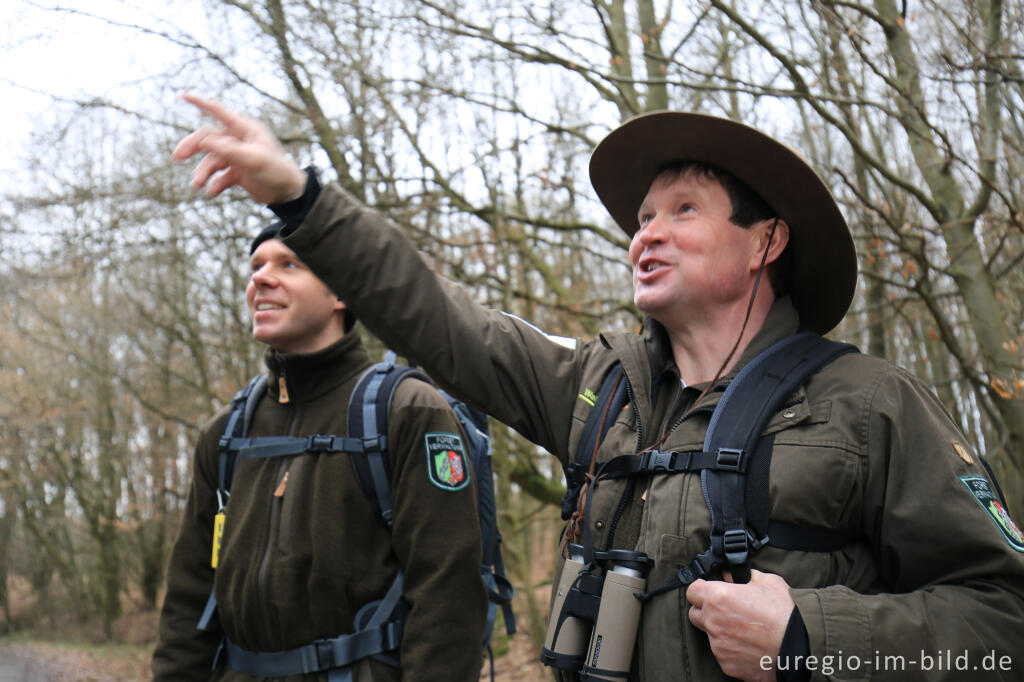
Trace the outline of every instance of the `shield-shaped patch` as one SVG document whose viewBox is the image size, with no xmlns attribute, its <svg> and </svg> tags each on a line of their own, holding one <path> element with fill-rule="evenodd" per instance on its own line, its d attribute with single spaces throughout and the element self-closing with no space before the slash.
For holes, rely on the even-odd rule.
<svg viewBox="0 0 1024 682">
<path fill-rule="evenodd" d="M 1024 552 L 1024 535 L 1000 502 L 988 480 L 982 476 L 964 476 L 959 479 L 967 488 L 998 528 L 1010 546 L 1020 552 Z"/>
<path fill-rule="evenodd" d="M 455 434 L 434 432 L 425 434 L 425 439 L 428 475 L 431 482 L 438 487 L 447 491 L 458 491 L 469 485 L 470 479 L 469 469 L 467 465 L 466 452 L 461 437 Z"/>
</svg>

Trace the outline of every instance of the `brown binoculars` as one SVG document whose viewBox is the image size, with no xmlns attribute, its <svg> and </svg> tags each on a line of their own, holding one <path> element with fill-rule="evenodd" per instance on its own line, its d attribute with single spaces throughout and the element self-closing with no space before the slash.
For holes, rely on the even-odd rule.
<svg viewBox="0 0 1024 682">
<path fill-rule="evenodd" d="M 569 556 L 562 568 L 540 660 L 546 665 L 578 673 L 583 681 L 599 680 L 620 681 L 628 677 L 643 602 L 638 597 L 646 588 L 646 577 L 651 561 L 644 553 L 625 550 L 594 551 L 594 561 L 585 563 L 582 546 L 569 544 Z"/>
</svg>

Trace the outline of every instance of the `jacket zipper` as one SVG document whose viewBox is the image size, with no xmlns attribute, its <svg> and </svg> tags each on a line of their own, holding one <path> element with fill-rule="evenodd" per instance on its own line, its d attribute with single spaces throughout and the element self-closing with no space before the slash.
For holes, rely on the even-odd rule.
<svg viewBox="0 0 1024 682">
<path fill-rule="evenodd" d="M 260 610 L 264 624 L 264 635 L 269 646 L 273 646 L 274 638 L 274 629 L 271 623 L 270 615 L 268 577 L 273 551 L 277 542 L 284 491 L 292 458 L 283 458 L 278 468 L 274 478 L 280 482 L 274 492 L 270 506 L 270 517 L 266 542 L 264 552 L 260 562 L 257 578 L 257 593 L 259 597 Z M 290 418 L 288 430 L 288 435 L 294 435 L 298 421 L 298 412 L 296 409 Z M 284 368 L 282 364 L 282 371 L 280 384 L 283 385 Z M 285 392 L 281 397 L 287 397 Z"/>
<path fill-rule="evenodd" d="M 289 471 L 285 471 L 283 477 L 274 492 L 273 495 L 274 498 L 283 498 L 285 493 L 289 475 Z"/>
<path fill-rule="evenodd" d="M 278 402 L 282 404 L 290 403 L 290 398 L 287 385 L 285 365 L 282 363 L 280 367 L 280 373 L 278 379 L 279 398 Z"/>
</svg>

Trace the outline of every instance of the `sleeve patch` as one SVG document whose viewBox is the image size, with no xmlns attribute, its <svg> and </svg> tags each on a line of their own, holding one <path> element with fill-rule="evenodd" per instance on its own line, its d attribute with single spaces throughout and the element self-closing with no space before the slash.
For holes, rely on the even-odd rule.
<svg viewBox="0 0 1024 682">
<path fill-rule="evenodd" d="M 470 484 L 470 477 L 465 448 L 460 436 L 450 433 L 442 433 L 435 432 L 425 434 L 425 440 L 428 476 L 431 483 L 444 490 L 452 492 L 462 490 Z"/>
<path fill-rule="evenodd" d="M 982 476 L 965 476 L 958 478 L 964 485 L 997 527 L 1010 546 L 1019 552 L 1024 552 L 1024 535 L 999 500 L 988 480 Z"/>
</svg>

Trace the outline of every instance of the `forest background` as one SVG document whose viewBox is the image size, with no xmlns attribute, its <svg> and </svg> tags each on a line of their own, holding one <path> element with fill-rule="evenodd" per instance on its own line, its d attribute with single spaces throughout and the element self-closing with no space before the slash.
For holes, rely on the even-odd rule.
<svg viewBox="0 0 1024 682">
<path fill-rule="evenodd" d="M 763 129 L 799 150 L 823 177 L 842 207 L 856 239 L 861 277 L 852 310 L 833 334 L 926 377 L 974 447 L 997 471 L 1016 519 L 1024 520 L 1024 286 L 1024 172 L 1024 4 L 1018 0 L 404 0 L 168 0 L 156 14 L 141 2 L 51 3 L 13 0 L 3 6 L 8 33 L 0 78 L 8 91 L 48 102 L 28 141 L 6 156 L 0 215 L 0 632 L 40 631 L 75 622 L 101 640 L 117 639 L 127 613 L 154 619 L 190 475 L 192 447 L 200 424 L 263 367 L 242 300 L 248 240 L 268 219 L 266 211 L 236 192 L 212 202 L 188 189 L 190 169 L 168 161 L 175 142 L 201 120 L 176 98 L 185 91 L 214 96 L 267 122 L 301 164 L 311 164 L 402 226 L 439 272 L 464 283 L 482 303 L 514 313 L 557 335 L 591 337 L 605 329 L 637 329 L 641 319 L 632 305 L 625 237 L 605 213 L 589 187 L 587 165 L 593 145 L 616 124 L 644 111 L 675 108 L 728 116 Z M 527 650 L 542 636 L 563 481 L 550 456 L 495 424 L 494 457 L 505 551 Z M 88 27 L 93 44 L 123 50 L 124 76 L 99 89 L 56 92 L 12 56 L 31 46 L 69 65 L 88 56 L 89 43 L 64 42 L 58 29 L 69 20 Z"/>
</svg>

